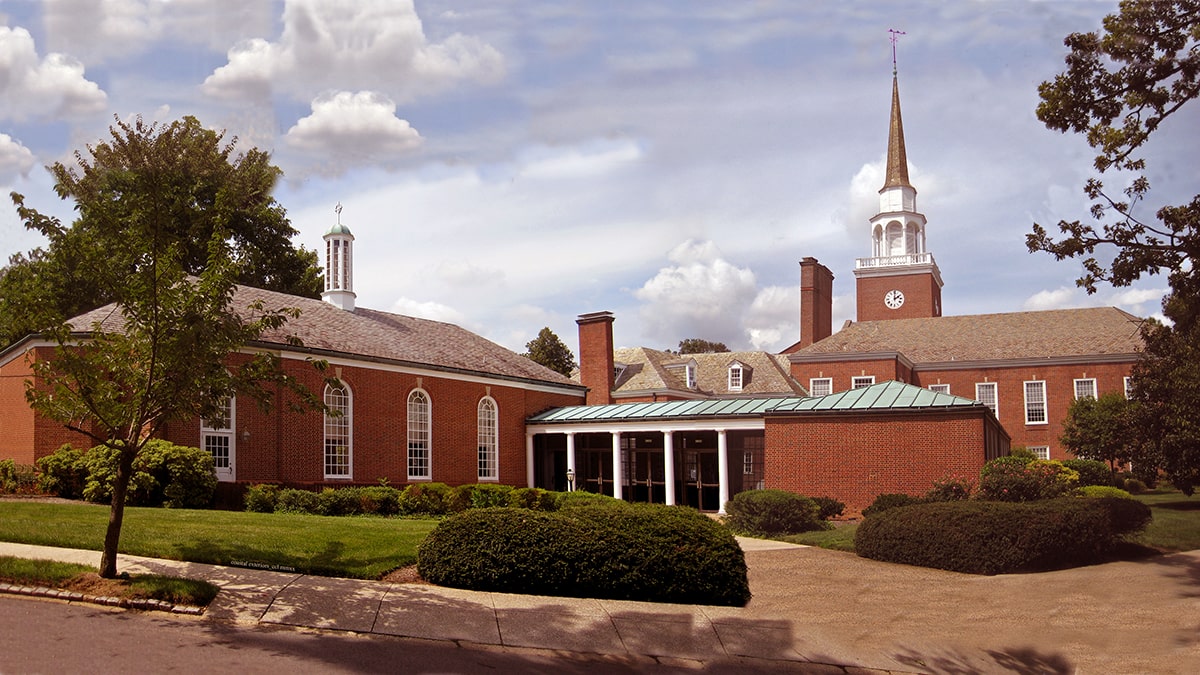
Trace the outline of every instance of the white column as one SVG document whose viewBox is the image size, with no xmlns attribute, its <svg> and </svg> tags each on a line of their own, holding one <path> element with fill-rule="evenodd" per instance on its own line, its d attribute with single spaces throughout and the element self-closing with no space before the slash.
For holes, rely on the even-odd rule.
<svg viewBox="0 0 1200 675">
<path fill-rule="evenodd" d="M 575 483 L 578 483 L 578 475 L 576 469 L 575 432 L 566 432 L 567 469 L 568 476 L 575 476 L 575 482 L 568 481 L 567 491 L 572 491 L 576 489 Z"/>
<path fill-rule="evenodd" d="M 668 505 L 676 505 L 676 500 L 675 489 L 676 485 L 675 478 L 674 452 L 673 445 L 673 433 L 670 431 L 664 431 L 664 466 L 665 488 L 665 503 Z"/>
<path fill-rule="evenodd" d="M 718 514 L 725 515 L 725 504 L 729 499 L 729 469 L 727 439 L 727 432 L 723 429 L 717 430 L 718 436 L 718 479 L 719 483 L 718 492 L 719 505 Z"/>
<path fill-rule="evenodd" d="M 531 488 L 535 487 L 535 470 L 534 435 L 531 433 L 526 433 L 526 461 L 527 487 Z"/>
<path fill-rule="evenodd" d="M 613 481 L 613 497 L 617 499 L 623 499 L 622 480 L 621 445 L 621 432 L 617 431 L 612 433 L 613 459 L 613 469 L 612 473 Z"/>
</svg>

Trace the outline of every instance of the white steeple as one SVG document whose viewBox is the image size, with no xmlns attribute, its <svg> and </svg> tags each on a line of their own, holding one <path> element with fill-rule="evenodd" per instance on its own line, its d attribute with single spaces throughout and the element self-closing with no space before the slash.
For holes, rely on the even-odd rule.
<svg viewBox="0 0 1200 675">
<path fill-rule="evenodd" d="M 342 206 L 339 202 L 335 208 L 338 220 L 326 233 L 323 237 L 326 246 L 324 275 L 325 287 L 322 297 L 325 301 L 349 312 L 354 310 L 356 295 L 353 290 L 352 276 L 353 264 L 352 254 L 354 237 L 348 227 L 342 224 L 340 220 Z"/>
</svg>

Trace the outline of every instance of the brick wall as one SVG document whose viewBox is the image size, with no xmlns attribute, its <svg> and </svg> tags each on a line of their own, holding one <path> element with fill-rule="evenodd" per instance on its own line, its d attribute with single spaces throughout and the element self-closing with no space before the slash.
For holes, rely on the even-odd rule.
<svg viewBox="0 0 1200 675">
<path fill-rule="evenodd" d="M 768 416 L 765 427 L 764 483 L 766 488 L 787 490 L 808 496 L 829 496 L 845 502 L 848 513 L 860 511 L 871 503 L 878 494 L 889 493 L 924 494 L 935 480 L 947 476 L 969 477 L 976 480 L 985 460 L 986 422 L 980 410 L 966 412 L 883 413 L 856 415 L 844 414 L 812 416 Z"/>
<path fill-rule="evenodd" d="M 858 278 L 856 287 L 857 321 L 866 321 L 911 318 L 921 318 L 941 316 L 941 290 L 931 272 L 890 276 L 866 276 Z M 884 303 L 884 297 L 887 292 L 894 289 L 899 290 L 906 296 L 903 305 L 897 309 L 890 309 Z"/>
<path fill-rule="evenodd" d="M 580 382 L 588 388 L 586 403 L 590 405 L 603 405 L 613 403 L 612 392 L 614 381 L 614 366 L 612 325 L 615 317 L 609 312 L 597 312 L 578 316 L 580 373 Z"/>
</svg>

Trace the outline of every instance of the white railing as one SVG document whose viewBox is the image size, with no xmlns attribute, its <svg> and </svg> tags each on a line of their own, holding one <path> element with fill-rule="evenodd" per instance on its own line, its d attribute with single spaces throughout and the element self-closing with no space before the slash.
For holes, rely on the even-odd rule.
<svg viewBox="0 0 1200 675">
<path fill-rule="evenodd" d="M 933 253 L 926 253 L 860 258 L 856 259 L 855 265 L 856 269 L 883 268 L 887 267 L 917 265 L 929 265 L 934 264 Z"/>
</svg>

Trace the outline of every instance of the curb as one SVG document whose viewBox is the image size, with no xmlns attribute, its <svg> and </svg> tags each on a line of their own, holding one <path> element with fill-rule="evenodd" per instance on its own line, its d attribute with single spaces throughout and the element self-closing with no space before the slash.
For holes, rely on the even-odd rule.
<svg viewBox="0 0 1200 675">
<path fill-rule="evenodd" d="M 52 599 L 145 611 L 160 611 L 189 616 L 201 616 L 206 608 L 190 605 L 178 605 L 156 599 L 128 598 L 121 598 L 105 596 L 95 596 L 66 590 L 37 586 L 23 586 L 0 582 L 0 593 L 31 597 Z"/>
</svg>

